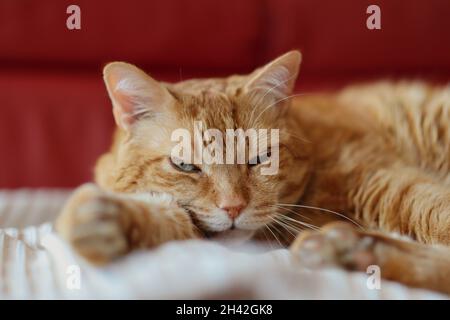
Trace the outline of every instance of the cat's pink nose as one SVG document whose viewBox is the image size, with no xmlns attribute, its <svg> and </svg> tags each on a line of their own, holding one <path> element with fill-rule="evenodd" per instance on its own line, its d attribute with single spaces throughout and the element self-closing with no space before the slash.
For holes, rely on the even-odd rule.
<svg viewBox="0 0 450 320">
<path fill-rule="evenodd" d="M 246 207 L 246 203 L 245 202 L 242 198 L 238 197 L 230 199 L 227 199 L 219 204 L 219 206 L 221 209 L 226 211 L 229 217 L 233 220 L 237 218 L 245 207 Z"/>
<path fill-rule="evenodd" d="M 235 219 L 239 216 L 241 212 L 244 207 L 245 206 L 238 206 L 236 207 L 229 207 L 223 208 L 221 209 L 225 210 L 230 218 L 230 219 L 234 220 Z"/>
</svg>

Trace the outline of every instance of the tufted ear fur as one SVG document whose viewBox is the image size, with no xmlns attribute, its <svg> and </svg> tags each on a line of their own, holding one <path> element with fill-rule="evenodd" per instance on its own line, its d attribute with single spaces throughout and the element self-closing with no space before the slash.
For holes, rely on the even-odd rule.
<svg viewBox="0 0 450 320">
<path fill-rule="evenodd" d="M 272 96 L 272 98 L 278 100 L 288 96 L 292 93 L 298 74 L 301 59 L 301 55 L 299 51 L 290 51 L 262 67 L 257 69 L 249 75 L 249 79 L 245 87 L 245 91 L 258 95 Z"/>
<path fill-rule="evenodd" d="M 117 125 L 123 129 L 128 131 L 133 124 L 138 120 L 161 112 L 166 108 L 173 104 L 174 99 L 165 87 L 157 81 L 135 66 L 124 62 L 112 62 L 105 66 L 103 73 L 104 80 L 113 105 L 113 113 Z"/>
</svg>

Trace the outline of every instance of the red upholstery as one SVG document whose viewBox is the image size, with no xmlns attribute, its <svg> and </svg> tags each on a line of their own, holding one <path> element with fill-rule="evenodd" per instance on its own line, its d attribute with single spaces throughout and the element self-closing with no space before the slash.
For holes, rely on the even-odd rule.
<svg viewBox="0 0 450 320">
<path fill-rule="evenodd" d="M 68 0 L 39 1 L 29 0 L 3 0 L 0 4 L 0 10 L 2 47 L 0 58 L 11 62 L 42 63 L 56 65 L 98 66 L 105 61 L 127 59 L 136 63 L 146 63 L 152 66 L 199 67 L 208 68 L 246 66 L 252 63 L 257 53 L 256 47 L 260 41 L 259 32 L 263 26 L 262 11 L 258 9 L 259 0 L 234 0 L 220 1 L 200 0 L 154 1 L 132 0 L 114 2 L 103 0 Z M 66 29 L 66 8 L 71 4 L 77 4 L 81 8 L 82 30 L 74 31 Z"/>
<path fill-rule="evenodd" d="M 272 20 L 268 48 L 269 57 L 293 47 L 302 49 L 304 59 L 303 72 L 326 74 L 353 74 L 357 73 L 388 74 L 428 74 L 436 72 L 449 74 L 450 68 L 450 2 L 439 0 L 417 0 L 408 2 L 388 0 L 377 1 L 369 0 L 347 0 L 343 1 L 327 0 L 310 1 L 286 0 L 280 2 L 281 1 L 269 1 Z M 372 4 L 378 4 L 381 9 L 382 30 L 370 30 L 366 28 L 366 8 Z"/>
<path fill-rule="evenodd" d="M 450 2 L 442 0 L 417 0 L 413 2 L 352 0 L 341 1 L 329 0 L 225 0 L 221 1 L 199 0 L 158 1 L 132 0 L 116 2 L 101 0 L 56 0 L 50 1 L 18 0 L 2 0 L 0 7 L 0 187 L 43 186 L 72 187 L 90 179 L 95 160 L 108 146 L 113 125 L 109 102 L 101 80 L 101 68 L 107 62 L 113 60 L 125 60 L 139 65 L 156 77 L 165 80 L 175 81 L 193 76 L 214 76 L 237 72 L 246 72 L 291 48 L 301 48 L 304 57 L 298 90 L 306 91 L 326 87 L 332 87 L 356 80 L 387 76 L 420 77 L 448 81 L 450 76 Z M 366 7 L 374 2 L 381 7 L 382 30 L 370 30 L 366 28 Z M 82 30 L 69 31 L 65 26 L 67 16 L 66 9 L 71 3 L 81 6 Z"/>
</svg>

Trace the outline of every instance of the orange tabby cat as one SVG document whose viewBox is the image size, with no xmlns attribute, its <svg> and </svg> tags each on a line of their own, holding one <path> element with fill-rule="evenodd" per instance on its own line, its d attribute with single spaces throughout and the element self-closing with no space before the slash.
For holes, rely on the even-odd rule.
<svg viewBox="0 0 450 320">
<path fill-rule="evenodd" d="M 108 64 L 104 70 L 104 80 L 113 105 L 113 112 L 118 128 L 111 150 L 99 159 L 96 169 L 96 184 L 81 186 L 70 199 L 57 222 L 57 230 L 81 255 L 94 262 L 103 263 L 119 257 L 136 248 L 151 248 L 167 241 L 219 236 L 276 240 L 283 245 L 291 245 L 291 252 L 305 264 L 312 266 L 329 264 L 362 271 L 372 264 L 380 266 L 383 277 L 412 285 L 450 293 L 450 249 L 444 245 L 450 245 L 450 88 L 428 86 L 421 83 L 379 83 L 348 88 L 340 93 L 291 95 L 298 73 L 301 57 L 299 52 L 292 51 L 248 75 L 217 79 L 191 80 L 173 84 L 158 82 L 133 65 L 119 62 Z M 175 144 L 170 134 L 180 127 L 193 132 L 195 121 L 201 122 L 204 128 L 214 128 L 223 132 L 227 129 L 279 129 L 279 169 L 276 175 L 261 175 L 262 160 L 250 164 L 193 164 L 175 161 L 170 156 Z M 307 228 L 313 229 L 333 220 L 348 220 L 352 223 L 335 222 L 326 226 L 320 231 L 302 231 L 295 241 L 298 231 Z M 404 235 L 409 239 L 396 239 L 386 232 Z"/>
</svg>

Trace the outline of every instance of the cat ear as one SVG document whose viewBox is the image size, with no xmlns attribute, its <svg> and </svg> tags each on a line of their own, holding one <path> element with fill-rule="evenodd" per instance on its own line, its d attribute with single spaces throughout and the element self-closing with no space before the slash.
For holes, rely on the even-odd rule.
<svg viewBox="0 0 450 320">
<path fill-rule="evenodd" d="M 173 103 L 174 99 L 165 87 L 135 66 L 127 63 L 119 62 L 115 62 L 107 64 L 103 71 L 103 77 L 111 100 L 113 105 L 113 112 L 115 120 L 118 126 L 125 130 L 129 130 L 132 124 L 142 118 L 156 114 L 161 112 Z"/>
<path fill-rule="evenodd" d="M 288 96 L 292 93 L 298 74 L 301 58 L 301 52 L 294 50 L 296 51 L 291 51 L 281 56 L 250 74 L 249 79 L 245 87 L 246 91 L 259 95 L 261 94 L 278 100 Z"/>
</svg>

